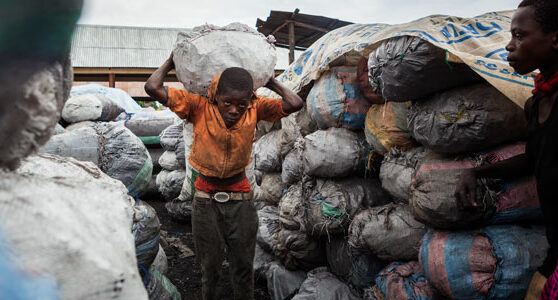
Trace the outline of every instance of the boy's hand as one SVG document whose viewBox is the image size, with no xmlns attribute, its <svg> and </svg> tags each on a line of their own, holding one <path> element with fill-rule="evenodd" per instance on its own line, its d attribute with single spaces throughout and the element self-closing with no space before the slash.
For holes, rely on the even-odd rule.
<svg viewBox="0 0 558 300">
<path fill-rule="evenodd" d="M 175 67 L 174 61 L 173 58 L 173 53 L 171 50 L 171 53 L 168 59 L 167 60 L 170 64 L 171 68 L 174 69 Z"/>
<path fill-rule="evenodd" d="M 272 76 L 266 84 L 265 87 L 272 90 L 277 87 L 279 82 L 276 78 Z"/>
</svg>

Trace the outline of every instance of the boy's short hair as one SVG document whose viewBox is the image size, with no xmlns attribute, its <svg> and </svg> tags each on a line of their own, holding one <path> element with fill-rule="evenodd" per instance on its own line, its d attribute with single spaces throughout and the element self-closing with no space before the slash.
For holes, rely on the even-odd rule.
<svg viewBox="0 0 558 300">
<path fill-rule="evenodd" d="M 522 7 L 533 6 L 534 9 L 535 19 L 542 27 L 544 32 L 549 32 L 558 30 L 558 1 L 554 0 L 522 0 L 518 7 Z"/>
<path fill-rule="evenodd" d="M 221 94 L 229 90 L 244 91 L 251 93 L 253 92 L 253 81 L 252 77 L 248 71 L 242 68 L 238 67 L 231 67 L 222 72 L 217 87 L 217 95 Z"/>
</svg>

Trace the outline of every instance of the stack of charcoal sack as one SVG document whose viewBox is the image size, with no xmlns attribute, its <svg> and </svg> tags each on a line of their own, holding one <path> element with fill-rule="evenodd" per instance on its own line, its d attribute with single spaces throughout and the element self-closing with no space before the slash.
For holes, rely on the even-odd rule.
<svg viewBox="0 0 558 300">
<path fill-rule="evenodd" d="M 523 110 L 464 64 L 447 62 L 446 52 L 417 37 L 402 36 L 382 42 L 368 57 L 369 81 L 374 92 L 386 99 L 386 103 L 372 105 L 367 114 L 365 128 L 366 138 L 374 156 L 384 157 L 378 174 L 383 188 L 395 202 L 381 208 L 373 208 L 356 215 L 350 227 L 349 242 L 352 247 L 367 249 L 391 264 L 377 275 L 376 284 L 365 289 L 364 299 L 435 299 L 443 297 L 454 299 L 523 299 L 532 275 L 545 257 L 548 246 L 543 229 L 538 223 L 542 219 L 533 174 L 526 174 L 520 178 L 509 180 L 479 179 L 476 193 L 478 206 L 467 210 L 456 197 L 455 192 L 461 173 L 465 169 L 494 164 L 524 153 L 527 126 Z M 392 238 L 389 233 L 390 229 L 405 237 L 400 241 Z M 408 229 L 420 230 L 414 238 Z"/>
<path fill-rule="evenodd" d="M 394 206 L 388 194 L 382 189 L 380 181 L 367 171 L 367 165 L 375 165 L 369 159 L 370 150 L 365 138 L 364 130 L 366 113 L 374 103 L 383 102 L 381 96 L 373 93 L 367 84 L 366 59 L 356 52 L 350 52 L 333 61 L 330 69 L 300 94 L 306 101 L 306 106 L 300 111 L 281 120 L 281 129 L 273 130 L 262 136 L 255 143 L 253 149 L 254 174 L 257 184 L 254 188 L 255 200 L 259 208 L 259 227 L 254 268 L 258 279 L 266 281 L 271 299 L 359 299 L 364 289 L 374 284 L 377 273 L 388 264 L 383 259 L 407 259 L 409 254 L 396 252 L 404 245 L 416 246 L 426 231 L 425 226 L 417 222 L 408 225 L 407 219 L 411 219 L 410 213 Z M 370 211 L 381 211 L 374 214 L 387 217 L 375 221 L 378 227 L 384 226 L 390 217 L 394 219 L 385 231 L 393 240 L 384 253 L 374 253 L 369 249 L 352 247 L 349 228 L 355 217 Z M 391 214 L 381 212 L 393 210 Z"/>
<path fill-rule="evenodd" d="M 177 125 L 171 125 L 162 132 L 160 136 L 160 141 L 161 145 L 165 151 L 159 160 L 162 170 L 157 176 L 157 187 L 165 202 L 165 206 L 168 213 L 175 221 L 184 222 L 189 222 L 191 215 L 191 198 L 184 195 L 185 190 L 185 186 L 189 186 L 192 175 L 192 169 L 188 163 L 188 159 L 193 139 L 193 125 L 184 121 Z"/>
<path fill-rule="evenodd" d="M 260 221 L 254 269 L 260 280 L 266 280 L 272 299 L 349 299 L 362 297 L 366 299 L 522 299 L 533 274 L 545 257 L 548 246 L 540 221 L 541 216 L 533 174 L 510 180 L 478 180 L 477 207 L 467 211 L 454 195 L 462 169 L 492 164 L 525 153 L 526 125 L 523 110 L 464 64 L 447 62 L 445 52 L 417 37 L 401 36 L 378 43 L 367 58 L 350 51 L 330 64 L 328 69 L 298 93 L 306 99 L 306 107 L 281 121 L 281 126 L 258 137 L 253 149 L 254 176 L 257 184 L 254 188 Z"/>
</svg>

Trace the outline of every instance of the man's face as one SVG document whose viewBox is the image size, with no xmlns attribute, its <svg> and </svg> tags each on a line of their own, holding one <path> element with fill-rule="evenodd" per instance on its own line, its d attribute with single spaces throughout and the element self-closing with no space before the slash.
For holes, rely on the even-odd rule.
<svg viewBox="0 0 558 300">
<path fill-rule="evenodd" d="M 222 94 L 218 95 L 216 98 L 218 109 L 227 127 L 231 127 L 236 124 L 251 103 L 253 92 L 232 90 L 228 90 Z"/>
<path fill-rule="evenodd" d="M 511 28 L 512 37 L 505 49 L 509 52 L 508 61 L 511 67 L 519 74 L 525 74 L 552 64 L 551 61 L 556 60 L 556 32 L 545 33 L 541 25 L 535 19 L 534 8 L 530 6 L 518 8 L 512 17 Z"/>
</svg>

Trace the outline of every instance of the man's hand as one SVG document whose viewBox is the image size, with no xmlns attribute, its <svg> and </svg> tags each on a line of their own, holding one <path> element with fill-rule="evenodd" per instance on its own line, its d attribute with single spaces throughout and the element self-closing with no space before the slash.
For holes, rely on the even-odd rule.
<svg viewBox="0 0 558 300">
<path fill-rule="evenodd" d="M 476 201 L 477 177 L 473 169 L 465 169 L 462 173 L 456 188 L 455 195 L 458 201 L 458 204 L 461 204 L 464 209 L 469 209 L 478 207 L 478 203 Z"/>
</svg>

